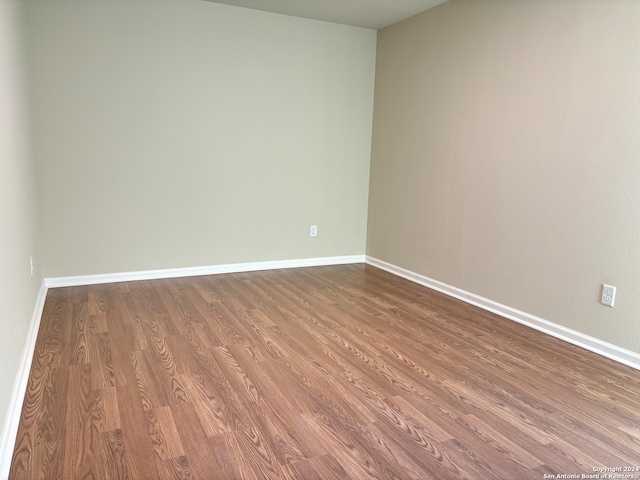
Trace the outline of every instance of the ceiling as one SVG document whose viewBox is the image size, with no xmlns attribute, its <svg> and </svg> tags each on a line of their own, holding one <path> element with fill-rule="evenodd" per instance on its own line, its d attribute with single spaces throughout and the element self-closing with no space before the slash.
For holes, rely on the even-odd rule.
<svg viewBox="0 0 640 480">
<path fill-rule="evenodd" d="M 441 4 L 449 0 L 206 0 L 211 2 L 307 18 L 374 29 L 382 28 Z"/>
</svg>

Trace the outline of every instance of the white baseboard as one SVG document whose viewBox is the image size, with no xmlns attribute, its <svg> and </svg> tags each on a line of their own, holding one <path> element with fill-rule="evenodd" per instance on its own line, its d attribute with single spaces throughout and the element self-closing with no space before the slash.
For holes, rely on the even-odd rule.
<svg viewBox="0 0 640 480">
<path fill-rule="evenodd" d="M 383 261 L 366 255 L 365 262 L 368 264 L 432 289 L 527 326 L 621 363 L 636 369 L 640 370 L 640 354 L 617 346 L 524 312 L 499 303 L 425 276 Z"/>
<path fill-rule="evenodd" d="M 183 277 L 231 273 L 278 269 L 333 265 L 360 263 L 364 263 L 365 255 L 327 257 L 261 262 L 228 264 L 207 266 L 130 272 L 105 274 L 45 278 L 46 286 L 50 288 L 98 284 L 119 282 Z"/>
<path fill-rule="evenodd" d="M 0 440 L 0 478 L 8 478 L 9 471 L 18 428 L 39 327 L 48 288 L 130 281 L 218 274 L 289 268 L 360 263 L 366 263 L 396 275 L 530 327 L 636 369 L 640 370 L 640 354 L 625 349 L 532 315 L 436 280 L 369 256 L 355 255 L 345 256 L 230 264 L 209 266 L 119 273 L 49 278 L 43 280 L 32 317 L 4 425 Z"/>
<path fill-rule="evenodd" d="M 8 478 L 24 400 L 42 314 L 48 288 L 87 285 L 128 281 L 169 278 L 278 269 L 317 266 L 363 263 L 365 259 L 364 255 L 329 257 L 233 264 L 133 272 L 66 277 L 45 278 L 42 283 L 31 320 L 5 420 L 4 426 L 0 439 L 0 479 Z"/>
<path fill-rule="evenodd" d="M 28 330 L 26 339 L 13 388 L 0 440 L 0 478 L 4 479 L 8 478 L 14 449 L 24 400 L 38 332 L 47 292 L 47 286 L 43 280 L 40 288 Z"/>
</svg>

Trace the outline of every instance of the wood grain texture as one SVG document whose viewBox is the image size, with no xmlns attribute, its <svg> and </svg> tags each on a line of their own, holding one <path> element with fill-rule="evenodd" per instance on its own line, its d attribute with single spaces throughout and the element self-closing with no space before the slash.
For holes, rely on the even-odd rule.
<svg viewBox="0 0 640 480">
<path fill-rule="evenodd" d="M 541 479 L 546 474 L 589 474 L 594 467 L 640 466 L 640 372 L 366 265 L 345 265 L 53 289 L 47 295 L 11 467 L 11 479 L 209 479 L 214 478 L 289 479 Z"/>
</svg>

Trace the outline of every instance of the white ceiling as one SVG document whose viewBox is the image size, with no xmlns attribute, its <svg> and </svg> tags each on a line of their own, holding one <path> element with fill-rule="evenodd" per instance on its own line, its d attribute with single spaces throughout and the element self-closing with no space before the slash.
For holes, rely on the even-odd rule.
<svg viewBox="0 0 640 480">
<path fill-rule="evenodd" d="M 207 0 L 212 2 L 301 17 L 308 18 L 374 29 L 378 29 L 392 24 L 443 3 L 449 0 Z"/>
</svg>

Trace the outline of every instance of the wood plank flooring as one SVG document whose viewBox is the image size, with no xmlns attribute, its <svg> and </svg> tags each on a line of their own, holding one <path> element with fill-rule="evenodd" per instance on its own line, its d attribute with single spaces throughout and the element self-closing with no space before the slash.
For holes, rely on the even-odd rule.
<svg viewBox="0 0 640 480">
<path fill-rule="evenodd" d="M 11 467 L 11 479 L 369 479 L 543 479 L 545 474 L 594 474 L 594 467 L 640 467 L 640 372 L 366 265 L 348 265 L 51 289 L 47 296 Z"/>
</svg>

